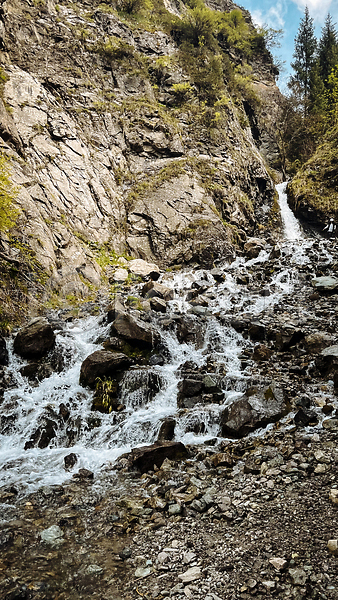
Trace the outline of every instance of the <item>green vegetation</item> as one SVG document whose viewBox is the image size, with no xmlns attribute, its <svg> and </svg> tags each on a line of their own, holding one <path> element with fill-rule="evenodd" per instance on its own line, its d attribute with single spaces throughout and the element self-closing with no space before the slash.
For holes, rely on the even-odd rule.
<svg viewBox="0 0 338 600">
<path fill-rule="evenodd" d="M 283 109 L 278 135 L 278 145 L 286 170 L 296 175 L 289 189 L 296 206 L 309 205 L 324 219 L 327 214 L 333 215 L 338 212 L 337 197 L 337 164 L 338 158 L 336 149 L 338 133 L 338 35 L 330 15 L 328 14 L 319 40 L 315 39 L 313 22 L 306 7 L 295 42 L 294 61 L 292 65 L 294 73 L 289 82 L 291 94 Z"/>
<path fill-rule="evenodd" d="M 13 185 L 10 179 L 10 160 L 2 153 L 0 153 L 0 231 L 7 231 L 14 226 L 19 212 L 17 208 L 13 207 L 13 204 L 17 195 L 17 190 Z"/>
<path fill-rule="evenodd" d="M 103 413 L 110 413 L 117 408 L 116 400 L 117 386 L 116 381 L 110 378 L 96 378 L 95 387 L 95 394 L 94 396 L 92 410 L 97 410 Z"/>
</svg>

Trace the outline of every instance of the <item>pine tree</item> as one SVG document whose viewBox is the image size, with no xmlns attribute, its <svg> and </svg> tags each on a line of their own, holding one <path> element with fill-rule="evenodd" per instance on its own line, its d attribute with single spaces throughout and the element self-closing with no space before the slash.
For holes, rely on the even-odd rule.
<svg viewBox="0 0 338 600">
<path fill-rule="evenodd" d="M 297 35 L 295 39 L 295 50 L 293 56 L 295 60 L 291 65 L 295 72 L 294 76 L 290 78 L 289 86 L 291 90 L 295 88 L 300 91 L 303 107 L 304 116 L 306 116 L 308 111 L 308 103 L 311 87 L 311 72 L 315 62 L 316 57 L 317 41 L 314 32 L 314 23 L 312 18 L 310 17 L 308 8 L 306 6 L 304 16 L 301 20 Z"/>
<path fill-rule="evenodd" d="M 328 80 L 333 68 L 338 64 L 338 38 L 336 28 L 329 13 L 326 18 L 324 26 L 322 29 L 322 35 L 319 44 L 318 52 L 320 76 L 325 86 L 328 87 Z"/>
</svg>

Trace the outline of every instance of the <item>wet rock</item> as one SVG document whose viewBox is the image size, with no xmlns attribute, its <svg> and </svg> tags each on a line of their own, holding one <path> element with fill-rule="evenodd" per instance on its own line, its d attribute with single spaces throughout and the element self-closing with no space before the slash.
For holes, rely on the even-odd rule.
<svg viewBox="0 0 338 600">
<path fill-rule="evenodd" d="M 265 339 L 266 335 L 266 329 L 264 325 L 258 322 L 252 322 L 249 327 L 248 330 L 250 338 L 254 341 L 261 341 Z"/>
<path fill-rule="evenodd" d="M 290 326 L 284 328 L 276 333 L 275 344 L 277 350 L 284 352 L 288 350 L 292 347 L 299 343 L 303 339 L 305 335 L 303 331 Z"/>
<path fill-rule="evenodd" d="M 303 426 L 307 426 L 310 424 L 315 424 L 318 422 L 318 418 L 315 412 L 307 410 L 308 409 L 302 408 L 295 414 L 294 421 L 297 425 Z"/>
<path fill-rule="evenodd" d="M 148 299 L 157 297 L 165 301 L 173 300 L 174 296 L 174 290 L 161 284 L 151 281 L 150 281 L 144 285 L 142 291 L 143 296 Z"/>
<path fill-rule="evenodd" d="M 189 397 L 193 397 L 197 395 L 202 391 L 203 385 L 202 380 L 194 379 L 188 379 L 188 378 L 179 382 L 178 387 L 178 402 L 184 398 Z"/>
<path fill-rule="evenodd" d="M 244 251 L 246 255 L 247 256 L 251 259 L 253 258 L 257 258 L 262 249 L 264 249 L 265 245 L 265 241 L 261 239 L 257 238 L 249 238 L 245 244 L 244 245 Z"/>
<path fill-rule="evenodd" d="M 213 268 L 210 272 L 210 273 L 216 281 L 220 283 L 220 282 L 224 281 L 225 277 L 225 275 L 223 271 L 221 269 L 217 268 Z"/>
<path fill-rule="evenodd" d="M 9 361 L 9 357 L 5 339 L 1 336 L 0 337 L 0 365 L 3 366 L 7 366 Z"/>
<path fill-rule="evenodd" d="M 172 441 L 174 437 L 175 433 L 176 420 L 172 418 L 167 418 L 161 424 L 158 436 L 158 441 Z"/>
<path fill-rule="evenodd" d="M 273 386 L 271 386 L 262 393 L 256 392 L 248 397 L 245 396 L 236 401 L 229 407 L 224 410 L 221 417 L 221 430 L 223 436 L 242 437 L 255 429 L 277 421 L 287 413 L 287 407 L 284 402 L 282 392 Z"/>
<path fill-rule="evenodd" d="M 266 361 L 270 359 L 273 353 L 273 350 L 272 350 L 263 344 L 260 344 L 255 346 L 254 351 L 252 355 L 252 359 L 258 362 L 262 361 Z"/>
<path fill-rule="evenodd" d="M 324 349 L 332 345 L 333 336 L 323 332 L 316 332 L 305 337 L 303 341 L 303 345 L 306 351 L 313 354 L 317 354 Z"/>
<path fill-rule="evenodd" d="M 160 354 L 155 354 L 151 356 L 148 362 L 149 362 L 149 366 L 161 366 L 164 364 L 164 360 L 163 356 L 159 355 Z"/>
<path fill-rule="evenodd" d="M 78 459 L 76 454 L 74 453 L 69 453 L 71 454 L 67 455 L 64 457 L 65 469 L 68 470 L 72 469 L 77 462 Z"/>
<path fill-rule="evenodd" d="M 166 442 L 160 442 L 158 441 L 151 445 L 133 449 L 129 455 L 125 455 L 129 460 L 130 466 L 138 469 L 143 473 L 153 469 L 154 465 L 160 468 L 165 459 L 174 460 L 181 460 L 189 456 L 188 450 L 186 448 L 181 442 L 174 442 L 170 441 Z"/>
<path fill-rule="evenodd" d="M 327 375 L 333 370 L 338 369 L 338 345 L 333 345 L 335 346 L 330 346 L 321 351 L 320 355 L 316 357 L 315 363 L 317 368 L 322 375 Z"/>
<path fill-rule="evenodd" d="M 43 418 L 43 423 L 35 430 L 30 439 L 30 440 L 25 443 L 24 449 L 28 450 L 34 447 L 37 447 L 41 449 L 47 448 L 52 439 L 56 438 L 56 433 L 58 428 L 58 424 L 54 420 L 44 417 Z"/>
<path fill-rule="evenodd" d="M 137 318 L 129 313 L 125 313 L 123 314 L 119 314 L 112 324 L 112 331 L 119 336 L 131 343 L 134 343 L 151 349 L 158 341 L 158 335 L 151 325 Z"/>
<path fill-rule="evenodd" d="M 74 474 L 73 477 L 74 479 L 87 480 L 93 480 L 94 478 L 94 473 L 91 471 L 85 468 L 80 468 L 82 469 L 79 469 L 78 473 Z"/>
<path fill-rule="evenodd" d="M 312 286 L 319 292 L 326 293 L 335 293 L 336 290 L 338 290 L 338 278 L 330 276 L 320 276 L 322 277 L 314 278 L 311 282 Z"/>
<path fill-rule="evenodd" d="M 52 366 L 48 363 L 42 363 L 44 364 L 34 362 L 26 365 L 20 369 L 20 374 L 26 377 L 31 381 L 41 381 L 51 376 L 53 372 Z"/>
<path fill-rule="evenodd" d="M 167 303 L 163 300 L 161 298 L 155 297 L 150 299 L 150 308 L 156 312 L 160 312 L 165 313 L 167 308 Z"/>
<path fill-rule="evenodd" d="M 144 278 L 149 277 L 156 282 L 160 275 L 160 270 L 158 266 L 153 263 L 149 263 L 141 259 L 136 259 L 128 262 L 128 267 L 131 273 L 137 276 Z"/>
<path fill-rule="evenodd" d="M 108 377 L 113 377 L 122 371 L 128 368 L 132 364 L 132 360 L 122 353 L 116 353 L 103 350 L 98 350 L 87 357 L 81 365 L 80 378 L 80 384 L 84 386 L 93 387 L 95 386 L 95 382 L 97 378 Z"/>
<path fill-rule="evenodd" d="M 42 318 L 36 318 L 31 321 L 26 326 L 19 330 L 14 340 L 14 348 L 15 352 L 24 358 L 31 359 L 41 358 L 43 356 L 54 346 L 55 340 L 55 335 L 53 329 L 46 319 Z"/>
</svg>

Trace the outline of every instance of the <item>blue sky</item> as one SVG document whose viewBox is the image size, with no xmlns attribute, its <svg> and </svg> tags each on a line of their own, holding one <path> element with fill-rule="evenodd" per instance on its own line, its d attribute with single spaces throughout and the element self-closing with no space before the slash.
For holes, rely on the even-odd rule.
<svg viewBox="0 0 338 600">
<path fill-rule="evenodd" d="M 284 29 L 284 35 L 281 41 L 281 48 L 274 49 L 273 52 L 279 59 L 286 62 L 285 66 L 286 72 L 281 74 L 278 83 L 279 87 L 285 92 L 286 83 L 292 70 L 290 64 L 294 50 L 294 40 L 298 30 L 300 20 L 304 15 L 305 6 L 308 6 L 310 15 L 314 20 L 317 38 L 321 36 L 321 30 L 328 12 L 332 15 L 334 22 L 338 23 L 338 0 L 276 0 L 272 2 L 268 0 L 238 0 L 237 4 L 249 10 L 253 18 L 254 22 L 260 25 L 266 24 L 275 29 Z"/>
</svg>

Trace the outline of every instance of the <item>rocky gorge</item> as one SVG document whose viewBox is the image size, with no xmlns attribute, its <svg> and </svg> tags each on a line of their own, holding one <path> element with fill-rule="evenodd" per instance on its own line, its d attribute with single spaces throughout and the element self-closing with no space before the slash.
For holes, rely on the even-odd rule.
<svg viewBox="0 0 338 600">
<path fill-rule="evenodd" d="M 5 344 L 3 355 L 2 391 L 1 420 L 3 441 L 1 472 L 2 534 L 1 592 L 4 598 L 154 598 L 164 597 L 215 599 L 263 597 L 337 598 L 337 409 L 336 279 L 337 250 L 333 243 L 304 237 L 296 220 L 286 222 L 289 238 L 248 240 L 244 255 L 209 270 L 198 268 L 162 273 L 155 265 L 142 263 L 143 279 L 130 288 L 121 282 L 115 301 L 102 300 L 100 314 L 92 316 L 94 303 L 83 304 L 80 319 L 68 309 L 53 311 L 21 328 L 11 344 Z M 37 357 L 33 339 L 46 342 L 42 357 Z M 282 215 L 293 216 L 281 201 Z"/>
<path fill-rule="evenodd" d="M 0 192 L 11 199 L 6 229 L 0 209 L 0 598 L 7 600 L 123 600 L 177 598 L 221 600 L 257 597 L 337 599 L 337 509 L 338 351 L 337 333 L 338 253 L 337 244 L 302 228 L 289 209 L 285 183 L 276 186 L 276 148 L 271 136 L 281 96 L 275 83 L 276 67 L 261 35 L 253 27 L 250 15 L 228 0 L 199 4 L 168 1 L 103 3 L 5 0 L 0 2 Z"/>
</svg>

